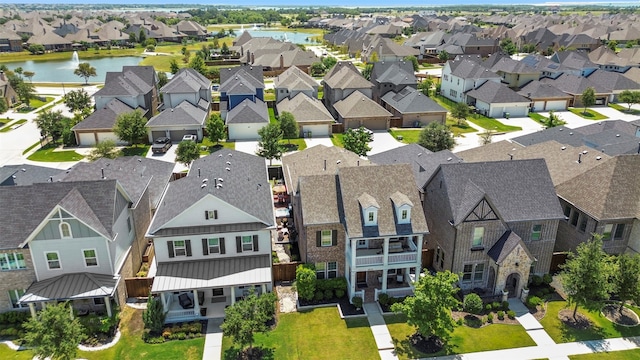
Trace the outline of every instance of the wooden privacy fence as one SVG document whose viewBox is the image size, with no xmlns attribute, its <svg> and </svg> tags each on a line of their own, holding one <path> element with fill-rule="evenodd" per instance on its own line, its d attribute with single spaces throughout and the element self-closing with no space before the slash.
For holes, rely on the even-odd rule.
<svg viewBox="0 0 640 360">
<path fill-rule="evenodd" d="M 294 281 L 296 276 L 296 269 L 298 265 L 303 264 L 303 262 L 291 262 L 289 263 L 277 263 L 272 265 L 273 271 L 273 278 L 274 282 L 283 281 Z"/>
<path fill-rule="evenodd" d="M 125 278 L 125 283 L 127 291 L 128 297 L 147 297 L 150 293 L 154 278 L 146 278 L 142 277 L 138 278 Z"/>
</svg>

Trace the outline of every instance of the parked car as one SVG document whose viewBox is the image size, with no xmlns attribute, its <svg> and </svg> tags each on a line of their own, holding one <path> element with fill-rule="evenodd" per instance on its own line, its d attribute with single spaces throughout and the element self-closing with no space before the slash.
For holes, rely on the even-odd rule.
<svg viewBox="0 0 640 360">
<path fill-rule="evenodd" d="M 188 134 L 183 136 L 182 141 L 192 141 L 196 142 L 197 140 L 197 136 L 192 134 Z"/>
<path fill-rule="evenodd" d="M 171 139 L 167 137 L 160 137 L 156 139 L 155 139 L 153 144 L 152 145 L 152 150 L 153 154 L 166 153 L 168 150 L 172 145 Z"/>
<path fill-rule="evenodd" d="M 369 141 L 372 141 L 374 137 L 374 134 L 372 130 L 368 129 L 369 128 L 362 127 L 361 130 L 367 134 L 369 135 Z"/>
</svg>

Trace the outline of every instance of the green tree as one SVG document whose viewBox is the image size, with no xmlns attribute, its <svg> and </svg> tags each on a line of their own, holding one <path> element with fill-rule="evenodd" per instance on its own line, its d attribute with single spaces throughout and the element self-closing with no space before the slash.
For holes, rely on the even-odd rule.
<svg viewBox="0 0 640 360">
<path fill-rule="evenodd" d="M 239 301 L 225 309 L 225 320 L 220 327 L 225 335 L 233 337 L 233 341 L 243 347 L 249 345 L 248 354 L 252 353 L 253 349 L 254 335 L 257 333 L 263 333 L 269 330 L 268 322 L 272 319 L 275 314 L 275 308 L 276 296 L 272 293 L 263 294 L 259 296 L 255 294 L 255 290 L 252 286 L 249 291 L 249 295 L 244 299 Z M 247 358 L 254 358 L 250 356 Z"/>
<path fill-rule="evenodd" d="M 618 43 L 616 40 L 612 40 L 607 42 L 607 47 L 611 50 L 615 52 L 617 47 Z"/>
<path fill-rule="evenodd" d="M 443 63 L 449 60 L 449 55 L 446 51 L 442 50 L 438 55 L 438 59 Z"/>
<path fill-rule="evenodd" d="M 366 64 L 364 69 L 362 70 L 362 74 L 365 79 L 370 80 L 373 67 L 373 64 L 369 63 L 370 64 Z"/>
<path fill-rule="evenodd" d="M 564 288 L 568 296 L 569 302 L 574 305 L 573 317 L 576 318 L 578 306 L 582 306 L 588 309 L 599 309 L 603 301 L 608 299 L 610 293 L 613 285 L 610 281 L 613 269 L 609 255 L 605 253 L 602 247 L 603 243 L 601 234 L 592 234 L 593 238 L 577 246 L 575 253 L 570 253 L 566 262 L 562 267 L 561 277 Z"/>
<path fill-rule="evenodd" d="M 219 144 L 220 140 L 225 139 L 226 134 L 225 129 L 225 125 L 219 113 L 213 113 L 207 121 L 205 125 L 207 133 L 209 139 L 212 143 Z"/>
<path fill-rule="evenodd" d="M 583 114 L 587 114 L 587 108 L 594 105 L 596 100 L 595 95 L 595 89 L 592 87 L 587 87 L 589 88 L 585 89 L 581 96 L 581 100 L 584 106 L 584 109 Z"/>
<path fill-rule="evenodd" d="M 451 311 L 459 304 L 455 296 L 458 290 L 455 284 L 458 282 L 458 275 L 448 271 L 438 272 L 434 276 L 425 271 L 425 276 L 420 276 L 415 284 L 414 295 L 405 298 L 404 302 L 393 304 L 391 308 L 393 312 L 400 312 L 406 315 L 408 324 L 415 327 L 418 333 L 427 339 L 434 337 L 438 338 L 445 342 L 449 339 L 451 333 L 456 325 L 451 315 Z"/>
<path fill-rule="evenodd" d="M 230 53 L 230 51 L 226 42 L 223 42 L 221 48 L 221 54 L 226 55 Z"/>
<path fill-rule="evenodd" d="M 419 136 L 418 144 L 428 149 L 433 152 L 436 152 L 442 150 L 449 150 L 453 148 L 455 144 L 455 141 L 449 127 L 436 121 L 430 123 L 425 127 L 424 127 Z"/>
<path fill-rule="evenodd" d="M 27 322 L 22 325 L 26 331 L 25 340 L 28 346 L 32 347 L 35 356 L 42 359 L 49 358 L 56 360 L 68 360 L 75 359 L 78 344 L 85 338 L 84 328 L 77 318 L 72 317 L 68 303 L 61 303 L 54 305 L 49 305 L 44 309 L 39 312 L 37 318 L 32 318 Z"/>
<path fill-rule="evenodd" d="M 360 156 L 366 156 L 371 149 L 368 143 L 372 140 L 370 135 L 363 127 L 356 129 L 349 129 L 345 132 L 343 136 L 343 140 L 344 148 L 355 153 Z"/>
<path fill-rule="evenodd" d="M 325 71 L 325 67 L 322 62 L 315 62 L 311 64 L 310 69 L 310 75 L 313 76 L 319 76 L 323 75 Z"/>
<path fill-rule="evenodd" d="M 144 327 L 154 334 L 160 334 L 163 328 L 165 319 L 165 314 L 162 303 L 159 299 L 157 299 L 150 294 L 149 295 L 147 303 L 147 307 L 143 312 L 142 316 Z"/>
<path fill-rule="evenodd" d="M 137 42 L 137 40 L 136 36 L 134 32 L 130 32 L 132 33 L 129 33 L 129 42 L 133 44 L 133 43 Z"/>
<path fill-rule="evenodd" d="M 83 62 L 78 65 L 78 66 L 79 67 L 74 70 L 74 74 L 85 79 L 85 85 L 88 84 L 88 78 L 97 76 L 95 67 L 93 67 L 87 62 Z"/>
<path fill-rule="evenodd" d="M 370 63 L 372 64 L 379 61 L 379 56 L 377 52 L 376 51 L 372 51 L 369 57 L 369 59 L 368 63 Z"/>
<path fill-rule="evenodd" d="M 28 51 L 32 54 L 40 54 L 44 53 L 45 49 L 45 48 L 43 45 L 39 44 L 31 44 L 30 46 L 29 44 Z"/>
<path fill-rule="evenodd" d="M 558 126 L 565 124 L 565 122 L 561 119 L 559 115 L 555 114 L 553 110 L 550 110 L 547 118 L 543 120 L 543 121 L 545 128 L 550 128 Z"/>
<path fill-rule="evenodd" d="M 220 48 L 219 42 L 218 38 L 215 38 L 214 37 L 212 46 L 214 50 L 216 50 Z"/>
<path fill-rule="evenodd" d="M 146 41 L 146 34 L 143 28 L 140 28 L 138 35 L 138 41 L 139 43 L 144 45 Z"/>
<path fill-rule="evenodd" d="M 113 159 L 121 156 L 121 152 L 116 148 L 116 143 L 112 140 L 108 139 L 97 143 L 94 149 L 92 149 L 88 157 L 90 161 L 94 161 L 98 159 L 103 158 Z"/>
<path fill-rule="evenodd" d="M 198 54 L 196 54 L 189 62 L 188 66 L 203 75 L 206 75 L 207 70 L 205 62 L 203 58 Z"/>
<path fill-rule="evenodd" d="M 32 78 L 35 76 L 35 72 L 29 71 L 25 71 L 24 74 L 25 77 L 29 79 L 30 83 L 32 82 Z"/>
<path fill-rule="evenodd" d="M 160 72 L 157 72 L 158 80 L 158 88 L 161 88 L 168 83 L 168 78 L 166 72 L 162 71 L 158 71 Z"/>
<path fill-rule="evenodd" d="M 37 126 L 40 130 L 41 136 L 46 137 L 51 136 L 54 142 L 61 136 L 63 126 L 62 122 L 64 118 L 61 111 L 45 110 L 38 114 L 35 120 Z"/>
<path fill-rule="evenodd" d="M 628 111 L 631 111 L 631 106 L 634 104 L 640 103 L 640 91 L 636 91 L 624 90 L 619 94 L 618 99 L 621 102 L 627 103 L 628 107 Z"/>
<path fill-rule="evenodd" d="M 630 255 L 625 253 L 617 257 L 616 265 L 614 273 L 615 285 L 615 292 L 620 299 L 620 304 L 619 311 L 622 312 L 624 305 L 627 301 L 633 301 L 637 304 L 640 300 L 640 256 L 637 254 Z"/>
<path fill-rule="evenodd" d="M 85 109 L 90 107 L 91 103 L 91 98 L 88 94 L 83 88 L 78 90 L 73 90 L 68 92 L 64 97 L 64 104 L 68 107 L 71 112 L 75 113 L 80 112 Z"/>
<path fill-rule="evenodd" d="M 199 150 L 198 145 L 195 141 L 181 141 L 178 145 L 176 152 L 176 162 L 182 163 L 186 166 L 188 166 L 195 160 L 200 159 L 200 154 Z"/>
<path fill-rule="evenodd" d="M 425 96 L 430 96 L 430 90 L 433 84 L 433 80 L 429 78 L 425 78 L 427 79 L 423 79 L 419 84 L 418 82 L 418 90 L 422 92 Z"/>
<path fill-rule="evenodd" d="M 180 70 L 179 66 L 176 60 L 174 59 L 172 59 L 170 63 L 170 72 L 174 75 Z"/>
<path fill-rule="evenodd" d="M 20 79 L 17 81 L 17 85 L 12 85 L 21 102 L 25 104 L 30 108 L 30 101 L 34 96 L 35 88 L 31 83 L 27 83 Z"/>
<path fill-rule="evenodd" d="M 138 144 L 143 142 L 147 135 L 147 128 L 146 126 L 147 120 L 139 109 L 134 111 L 120 114 L 116 119 L 113 131 L 120 139 L 128 142 L 133 145 Z"/>
<path fill-rule="evenodd" d="M 283 135 L 279 125 L 275 123 L 271 123 L 258 130 L 260 138 L 258 145 L 259 149 L 256 154 L 269 160 L 271 165 L 273 159 L 280 159 L 283 150 L 280 141 Z"/>
<path fill-rule="evenodd" d="M 416 57 L 412 55 L 405 57 L 404 60 L 412 63 L 414 73 L 419 71 L 419 65 L 418 61 Z"/>
<path fill-rule="evenodd" d="M 296 288 L 298 295 L 300 298 L 308 301 L 313 299 L 315 293 L 316 287 L 316 273 L 312 265 L 306 264 L 302 264 L 297 266 L 296 271 Z"/>
<path fill-rule="evenodd" d="M 299 128 L 293 114 L 285 111 L 279 115 L 279 123 L 280 129 L 283 135 L 283 138 L 287 139 L 290 145 L 290 139 L 299 137 Z"/>
<path fill-rule="evenodd" d="M 460 102 L 461 103 L 457 103 L 452 107 L 451 112 L 451 116 L 455 118 L 457 121 L 458 125 L 461 125 L 466 118 L 468 117 L 470 113 L 470 109 L 468 105 L 466 103 Z"/>
<path fill-rule="evenodd" d="M 5 113 L 8 109 L 8 105 L 6 101 L 3 97 L 0 97 L 0 114 Z"/>
<path fill-rule="evenodd" d="M 479 140 L 480 145 L 487 145 L 492 143 L 493 131 L 491 130 L 487 130 L 484 132 L 482 132 L 478 134 Z"/>
<path fill-rule="evenodd" d="M 329 56 L 324 56 L 322 59 L 322 64 L 323 64 L 325 69 L 328 70 L 332 68 L 337 62 L 337 60 L 335 57 Z"/>
<path fill-rule="evenodd" d="M 509 55 L 512 55 L 516 53 L 517 49 L 515 45 L 511 39 L 509 38 L 505 38 L 500 42 L 500 46 L 501 50 Z"/>
</svg>

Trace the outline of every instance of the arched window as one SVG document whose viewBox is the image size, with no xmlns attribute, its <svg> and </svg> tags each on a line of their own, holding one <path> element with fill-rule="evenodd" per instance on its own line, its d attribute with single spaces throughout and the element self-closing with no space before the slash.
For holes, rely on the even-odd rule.
<svg viewBox="0 0 640 360">
<path fill-rule="evenodd" d="M 69 224 L 65 222 L 61 222 L 59 226 L 60 232 L 62 238 L 71 238 L 72 236 L 72 234 L 71 229 Z"/>
</svg>

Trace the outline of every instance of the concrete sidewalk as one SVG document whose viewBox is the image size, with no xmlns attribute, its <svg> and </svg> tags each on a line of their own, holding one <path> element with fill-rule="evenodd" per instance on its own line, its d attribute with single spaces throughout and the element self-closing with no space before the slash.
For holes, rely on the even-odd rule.
<svg viewBox="0 0 640 360">
<path fill-rule="evenodd" d="M 508 300 L 510 309 L 516 313 L 516 319 L 524 328 L 527 333 L 534 341 L 539 346 L 550 345 L 554 345 L 555 343 L 535 317 L 530 313 L 528 308 L 524 305 L 520 299 L 512 298 Z"/>
<path fill-rule="evenodd" d="M 222 357 L 221 351 L 223 334 L 220 326 L 224 319 L 222 318 L 209 318 L 208 321 L 203 354 L 203 360 L 220 360 Z"/>
<path fill-rule="evenodd" d="M 395 352 L 393 341 L 389 332 L 386 323 L 376 302 L 371 303 L 365 303 L 364 308 L 367 314 L 367 318 L 371 328 L 379 353 L 381 360 L 397 360 L 398 358 Z"/>
</svg>

